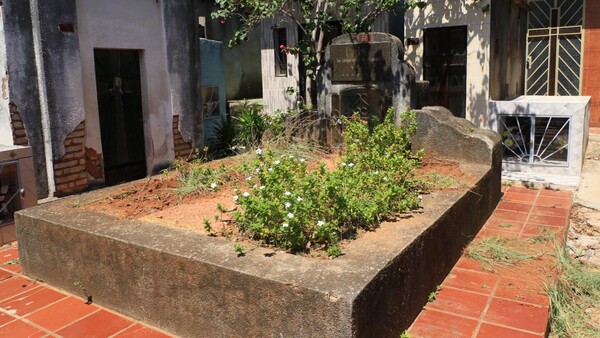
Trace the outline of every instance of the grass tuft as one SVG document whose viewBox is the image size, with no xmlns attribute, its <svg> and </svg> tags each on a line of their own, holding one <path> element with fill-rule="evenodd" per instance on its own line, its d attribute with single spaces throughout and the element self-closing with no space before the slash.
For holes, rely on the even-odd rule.
<svg viewBox="0 0 600 338">
<path fill-rule="evenodd" d="M 587 267 L 574 260 L 561 247 L 557 254 L 559 275 L 555 282 L 546 286 L 550 301 L 551 321 L 551 337 L 600 337 L 600 272 Z"/>
<path fill-rule="evenodd" d="M 516 241 L 498 237 L 487 237 L 472 243 L 469 248 L 467 256 L 478 261 L 484 270 L 492 271 L 496 265 L 513 265 L 521 261 L 532 259 L 535 257 L 513 247 Z"/>
</svg>

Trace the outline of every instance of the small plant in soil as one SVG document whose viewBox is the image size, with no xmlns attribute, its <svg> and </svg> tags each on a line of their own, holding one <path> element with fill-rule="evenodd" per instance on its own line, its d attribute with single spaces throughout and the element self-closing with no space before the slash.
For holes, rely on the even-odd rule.
<svg viewBox="0 0 600 338">
<path fill-rule="evenodd" d="M 555 240 L 556 238 L 556 234 L 549 229 L 545 227 L 541 227 L 540 230 L 540 234 L 536 235 L 529 240 L 533 243 L 540 243 L 551 242 Z"/>
<path fill-rule="evenodd" d="M 436 300 L 437 296 L 437 295 L 441 289 L 441 285 L 437 285 L 439 286 L 436 286 L 436 290 L 432 292 L 428 295 L 428 302 L 432 302 Z"/>
<path fill-rule="evenodd" d="M 234 245 L 234 249 L 238 256 L 244 256 L 245 254 L 243 245 L 242 245 L 239 243 L 235 243 Z"/>
<path fill-rule="evenodd" d="M 471 244 L 468 250 L 467 256 L 476 260 L 481 264 L 483 269 L 489 271 L 493 271 L 496 265 L 513 265 L 521 261 L 533 259 L 536 257 L 518 248 L 514 248 L 523 245 L 518 240 L 514 240 L 497 237 L 486 237 Z"/>
<path fill-rule="evenodd" d="M 393 111 L 389 111 L 383 122 L 370 129 L 367 122 L 356 116 L 344 121 L 345 130 L 344 135 L 346 150 L 336 168 L 328 171 L 323 163 L 315 170 L 309 172 L 306 160 L 292 155 L 277 155 L 271 151 L 256 149 L 257 158 L 246 170 L 251 173 L 246 179 L 249 189 L 239 190 L 234 198 L 239 207 L 234 216 L 238 230 L 256 240 L 296 252 L 301 252 L 313 247 L 325 249 L 331 257 L 340 256 L 339 243 L 343 240 L 353 237 L 359 229 L 371 229 L 377 226 L 382 220 L 395 214 L 417 208 L 419 204 L 419 182 L 414 176 L 421 155 L 412 156 L 409 141 L 416 129 L 414 114 L 408 111 L 402 115 L 402 125 L 399 129 L 392 123 Z"/>
</svg>

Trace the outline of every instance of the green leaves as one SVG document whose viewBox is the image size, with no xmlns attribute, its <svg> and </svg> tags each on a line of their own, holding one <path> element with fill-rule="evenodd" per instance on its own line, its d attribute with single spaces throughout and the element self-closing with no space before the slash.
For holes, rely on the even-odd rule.
<svg viewBox="0 0 600 338">
<path fill-rule="evenodd" d="M 312 247 L 325 247 L 333 257 L 341 254 L 338 244 L 342 240 L 355 236 L 357 230 L 376 227 L 384 218 L 406 210 L 417 208 L 419 204 L 417 182 L 412 175 L 419 162 L 419 158 L 411 156 L 409 139 L 415 130 L 413 113 L 403 113 L 403 128 L 398 128 L 392 124 L 393 111 L 390 111 L 384 121 L 370 129 L 367 123 L 358 117 L 345 121 L 344 137 L 347 150 L 341 161 L 334 170 L 327 171 L 322 163 L 317 170 L 309 171 L 306 160 L 287 155 L 277 157 L 271 152 L 257 150 L 258 159 L 246 170 L 250 173 L 247 179 L 252 188 L 236 195 L 240 210 L 235 217 L 239 230 L 249 234 L 252 238 L 296 252 L 300 252 Z"/>
</svg>

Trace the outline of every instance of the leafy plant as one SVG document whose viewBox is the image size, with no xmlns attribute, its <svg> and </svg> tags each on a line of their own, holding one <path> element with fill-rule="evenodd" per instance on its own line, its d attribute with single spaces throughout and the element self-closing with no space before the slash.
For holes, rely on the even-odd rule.
<svg viewBox="0 0 600 338">
<path fill-rule="evenodd" d="M 310 247 L 324 246 L 332 258 L 341 254 L 338 244 L 342 239 L 354 236 L 358 229 L 368 229 L 378 225 L 382 219 L 396 213 L 416 208 L 419 204 L 417 182 L 413 173 L 419 162 L 419 157 L 412 156 L 410 148 L 410 137 L 415 131 L 414 114 L 407 112 L 403 114 L 401 128 L 396 127 L 392 122 L 394 112 L 390 110 L 384 121 L 371 129 L 358 118 L 347 120 L 345 133 L 346 151 L 337 167 L 331 171 L 326 171 L 323 163 L 317 170 L 309 171 L 305 159 L 289 155 L 276 156 L 274 152 L 257 149 L 257 159 L 247 170 L 253 174 L 247 178 L 252 188 L 237 194 L 234 198 L 241 208 L 233 215 L 240 232 L 249 234 L 254 239 L 298 252 Z"/>
<path fill-rule="evenodd" d="M 238 256 L 241 256 L 245 255 L 244 250 L 245 250 L 243 246 L 244 245 L 238 244 L 240 243 L 235 243 L 234 245 L 234 249 Z"/>
<path fill-rule="evenodd" d="M 178 173 L 179 185 L 175 190 L 179 195 L 196 194 L 205 191 L 218 191 L 223 183 L 229 176 L 229 171 L 222 163 L 220 167 L 214 169 L 203 165 L 202 159 L 198 159 L 189 163 L 179 160 L 174 161 L 173 166 Z"/>
<path fill-rule="evenodd" d="M 235 139 L 236 135 L 232 120 L 226 117 L 222 117 L 219 123 L 214 127 L 213 132 L 213 136 L 207 141 L 210 145 L 210 149 L 213 151 L 223 151 L 230 154 L 232 148 L 235 144 Z"/>
<path fill-rule="evenodd" d="M 441 287 L 439 284 L 437 287 L 436 285 L 436 290 L 432 292 L 428 295 L 428 302 L 432 302 L 436 300 L 437 296 L 437 295 L 441 289 Z"/>
<path fill-rule="evenodd" d="M 235 109 L 234 124 L 233 123 L 235 136 L 234 143 L 239 146 L 250 147 L 256 147 L 260 145 L 261 139 L 264 132 L 268 129 L 271 122 L 269 117 L 264 110 L 264 106 L 256 103 L 252 103 L 248 101 L 244 101 L 241 105 Z"/>
</svg>

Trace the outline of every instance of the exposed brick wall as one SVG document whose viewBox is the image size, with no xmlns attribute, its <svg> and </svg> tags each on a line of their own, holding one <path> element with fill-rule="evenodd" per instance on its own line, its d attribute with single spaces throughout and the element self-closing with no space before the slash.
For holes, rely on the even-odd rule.
<svg viewBox="0 0 600 338">
<path fill-rule="evenodd" d="M 175 158 L 181 158 L 187 160 L 192 154 L 192 145 L 190 142 L 186 142 L 183 138 L 178 128 L 179 122 L 179 116 L 174 114 L 173 119 L 173 130 L 174 144 Z"/>
<path fill-rule="evenodd" d="M 54 170 L 56 190 L 58 196 L 71 194 L 83 191 L 88 188 L 88 178 L 86 170 L 85 149 L 84 145 L 85 133 L 85 125 L 82 121 L 67 137 L 64 142 L 65 148 L 65 155 L 61 158 L 54 161 Z"/>
<path fill-rule="evenodd" d="M 598 56 L 600 53 L 600 1 L 596 0 L 586 0 L 585 27 L 583 78 L 583 87 L 582 94 L 588 96 L 592 96 L 591 106 L 590 127 L 600 127 L 600 59 Z"/>
<path fill-rule="evenodd" d="M 13 137 L 13 144 L 21 146 L 29 146 L 29 143 L 24 125 L 17 107 L 14 103 L 10 103 L 9 108 L 11 120 L 11 126 Z"/>
</svg>

